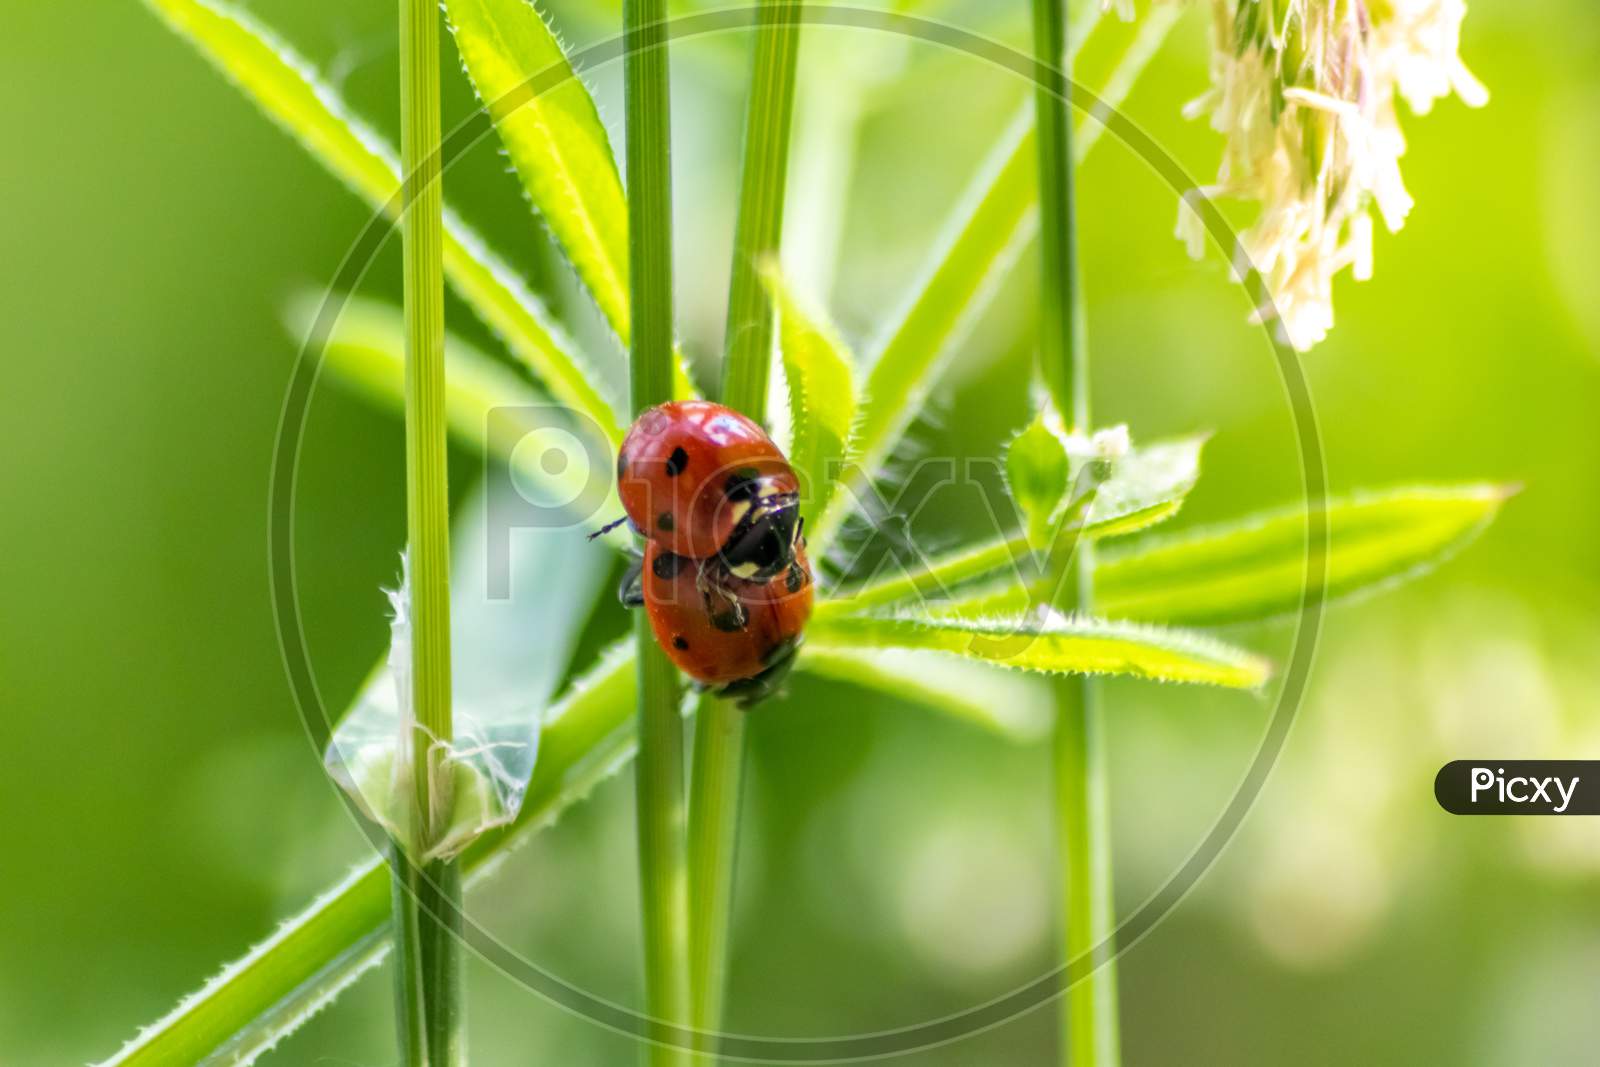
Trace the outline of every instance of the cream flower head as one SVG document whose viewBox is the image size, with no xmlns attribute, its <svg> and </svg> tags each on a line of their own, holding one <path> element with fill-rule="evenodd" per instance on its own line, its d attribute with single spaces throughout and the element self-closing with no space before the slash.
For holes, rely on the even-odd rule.
<svg viewBox="0 0 1600 1067">
<path fill-rule="evenodd" d="M 1397 95 L 1418 115 L 1452 92 L 1470 106 L 1482 106 L 1489 95 L 1458 58 L 1459 30 L 1466 11 L 1464 0 L 1213 0 L 1211 89 L 1184 109 L 1187 116 L 1205 115 L 1226 140 L 1217 183 L 1187 193 L 1180 205 L 1177 232 L 1195 258 L 1204 252 L 1204 234 L 1192 198 L 1223 196 L 1259 202 L 1260 214 L 1240 238 L 1241 252 L 1264 277 L 1272 303 L 1255 310 L 1254 321 L 1275 321 L 1280 337 L 1302 352 L 1324 338 L 1333 323 L 1332 278 L 1347 267 L 1359 281 L 1371 277 L 1373 208 L 1392 233 L 1402 226 L 1413 204 L 1400 175 L 1399 160 L 1406 147 L 1395 107 Z"/>
</svg>

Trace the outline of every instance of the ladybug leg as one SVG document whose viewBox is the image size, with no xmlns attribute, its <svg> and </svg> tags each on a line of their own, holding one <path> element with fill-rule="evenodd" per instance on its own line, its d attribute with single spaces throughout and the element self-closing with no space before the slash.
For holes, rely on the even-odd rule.
<svg viewBox="0 0 1600 1067">
<path fill-rule="evenodd" d="M 730 683 L 718 690 L 716 695 L 735 701 L 742 710 L 749 710 L 757 704 L 780 693 L 783 685 L 795 662 L 801 643 L 800 637 L 782 644 L 770 654 L 762 671 L 750 678 Z"/>
<path fill-rule="evenodd" d="M 643 563 L 642 557 L 632 558 L 619 583 L 617 591 L 618 598 L 624 607 L 635 608 L 644 605 L 642 573 Z"/>
</svg>

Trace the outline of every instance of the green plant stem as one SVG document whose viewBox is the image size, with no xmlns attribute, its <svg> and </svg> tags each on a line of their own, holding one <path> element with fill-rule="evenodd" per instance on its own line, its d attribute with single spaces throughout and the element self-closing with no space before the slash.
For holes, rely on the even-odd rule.
<svg viewBox="0 0 1600 1067">
<path fill-rule="evenodd" d="M 1062 874 L 1064 953 L 1070 985 L 1064 1000 L 1062 1058 L 1074 1067 L 1114 1067 L 1120 1059 L 1115 971 L 1109 955 L 1087 974 L 1072 965 L 1093 950 L 1113 924 L 1112 883 L 1103 727 L 1095 682 L 1080 674 L 1055 681 L 1056 725 L 1052 746 Z M 1034 49 L 1041 79 L 1036 89 L 1036 124 L 1039 168 L 1041 269 L 1039 348 L 1041 373 L 1063 418 L 1076 430 L 1090 430 L 1087 348 L 1074 212 L 1072 126 L 1068 103 L 1069 59 L 1065 0 L 1033 0 Z M 1052 594 L 1055 609 L 1086 612 L 1092 607 L 1093 545 L 1080 538 L 1072 565 L 1075 573 Z"/>
<path fill-rule="evenodd" d="M 417 726 L 412 746 L 417 825 L 413 828 L 414 844 L 429 847 L 439 829 L 440 798 L 434 796 L 442 754 L 435 741 L 450 741 L 452 733 L 449 592 L 449 525 L 446 456 L 446 407 L 442 278 L 442 206 L 439 183 L 438 9 L 430 0 L 402 0 L 402 150 L 411 200 L 402 220 L 406 384 L 407 519 L 412 666 L 412 706 Z"/>
<path fill-rule="evenodd" d="M 1039 217 L 1042 278 L 1038 348 L 1041 373 L 1063 418 L 1076 428 L 1088 427 L 1087 351 L 1077 262 L 1071 118 L 1067 101 L 1069 61 L 1066 46 L 1065 0 L 1033 0 L 1033 27 L 1035 54 L 1041 80 L 1036 86 L 1035 124 L 1039 183 Z"/>
<path fill-rule="evenodd" d="M 742 157 L 742 176 L 734 243 L 724 355 L 722 401 L 759 422 L 765 420 L 775 314 L 761 276 L 762 262 L 778 250 L 781 238 L 800 30 L 798 0 L 762 0 L 758 13 Z M 745 711 L 729 700 L 703 699 L 696 720 L 689 812 L 691 1022 L 698 1032 L 714 1035 L 722 1022 L 744 764 L 746 758 Z M 709 1039 L 701 1047 L 706 1063 L 715 1061 L 715 1041 Z"/>
<path fill-rule="evenodd" d="M 1118 998 L 1114 948 L 1098 948 L 1114 927 L 1113 879 L 1103 711 L 1098 683 L 1087 675 L 1074 675 L 1056 679 L 1057 720 L 1052 744 L 1060 849 L 1063 859 L 1064 941 L 1070 986 L 1065 997 L 1063 1061 L 1078 1067 L 1113 1067 L 1120 1062 Z M 1086 544 L 1079 552 L 1093 552 Z"/>
<path fill-rule="evenodd" d="M 648 1062 L 662 1067 L 687 1062 L 686 1050 L 667 1042 L 668 1031 L 687 1021 L 687 877 L 685 867 L 684 746 L 677 673 L 655 642 L 646 615 L 641 611 L 636 618 L 639 753 L 636 765 L 636 807 L 646 1010 L 658 1027 L 647 1047 Z M 628 0 L 624 3 L 626 160 L 629 222 L 629 286 L 634 328 L 630 340 L 631 401 L 635 413 L 673 398 L 673 305 L 669 79 L 664 0 Z"/>
<path fill-rule="evenodd" d="M 392 910 L 396 949 L 394 962 L 397 998 L 401 1008 L 397 1018 L 406 1063 L 438 1066 L 465 1063 L 465 1040 L 459 951 L 461 874 L 458 862 L 435 861 L 424 865 L 407 864 L 404 850 L 397 847 L 391 859 L 399 873 L 392 878 Z"/>
<path fill-rule="evenodd" d="M 771 304 L 760 277 L 761 260 L 776 252 L 781 238 L 800 29 L 798 0 L 762 0 L 758 11 L 742 157 L 742 173 L 733 254 L 726 332 L 722 401 L 760 422 L 764 417 L 770 372 L 773 319 Z"/>
<path fill-rule="evenodd" d="M 624 7 L 625 49 L 625 122 L 629 219 L 630 304 L 635 325 L 630 340 L 631 401 L 635 412 L 672 398 L 673 304 L 669 65 L 665 30 L 666 6 L 664 0 L 626 0 Z"/>
<path fill-rule="evenodd" d="M 686 1050 L 671 1044 L 670 1031 L 683 1025 L 688 1019 L 687 962 L 687 877 L 685 868 L 684 747 L 682 722 L 678 712 L 680 694 L 678 674 L 657 644 L 642 610 L 635 621 L 634 635 L 638 650 L 638 752 L 635 765 L 636 813 L 640 879 L 646 1011 L 656 1026 L 647 1049 L 647 1062 L 662 1067 L 689 1062 Z"/>
<path fill-rule="evenodd" d="M 690 891 L 689 960 L 690 970 L 691 1024 L 704 1036 L 720 1031 L 725 999 L 726 970 L 733 901 L 744 767 L 746 758 L 745 711 L 731 701 L 709 696 L 702 699 L 696 716 L 690 799 L 689 847 Z M 703 1062 L 715 1062 L 716 1040 L 706 1037 L 698 1047 Z"/>
<path fill-rule="evenodd" d="M 449 589 L 449 523 L 446 454 L 446 398 L 444 373 L 443 222 L 440 179 L 439 12 L 434 0 L 400 0 L 402 170 L 407 188 L 402 223 L 404 318 L 406 338 L 405 378 L 408 554 L 412 668 L 411 803 L 406 840 L 395 848 L 394 881 L 397 1016 L 402 1055 L 407 1064 L 440 1067 L 465 1061 L 457 932 L 445 915 L 459 916 L 459 873 L 451 862 L 422 862 L 449 822 L 452 803 L 446 747 L 452 738 Z"/>
</svg>

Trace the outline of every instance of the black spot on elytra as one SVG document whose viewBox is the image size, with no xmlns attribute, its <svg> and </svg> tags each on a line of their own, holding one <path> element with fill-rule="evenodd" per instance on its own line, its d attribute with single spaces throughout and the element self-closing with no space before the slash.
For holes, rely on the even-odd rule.
<svg viewBox="0 0 1600 1067">
<path fill-rule="evenodd" d="M 663 512 L 658 516 L 656 524 L 659 529 L 666 532 L 673 532 L 675 525 L 671 512 Z"/>
<path fill-rule="evenodd" d="M 796 593 L 805 586 L 805 574 L 802 568 L 797 564 L 791 564 L 786 573 L 786 587 L 789 593 Z"/>
<path fill-rule="evenodd" d="M 673 647 L 678 650 L 684 651 L 690 647 L 688 641 L 680 635 L 675 635 L 672 640 Z"/>
<path fill-rule="evenodd" d="M 680 569 L 683 558 L 671 552 L 660 552 L 654 556 L 652 564 L 652 571 L 657 578 L 669 581 L 676 577 Z"/>
<path fill-rule="evenodd" d="M 667 460 L 665 466 L 666 472 L 669 477 L 676 477 L 685 470 L 689 458 L 685 450 L 681 447 L 675 447 Z"/>
<path fill-rule="evenodd" d="M 617 478 L 619 483 L 623 481 L 625 477 L 627 466 L 626 456 L 619 452 L 616 463 L 616 470 Z"/>
</svg>

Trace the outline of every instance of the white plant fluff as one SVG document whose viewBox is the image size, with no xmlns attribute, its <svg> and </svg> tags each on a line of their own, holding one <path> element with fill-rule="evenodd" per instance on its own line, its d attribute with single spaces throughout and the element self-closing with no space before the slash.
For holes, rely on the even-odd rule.
<svg viewBox="0 0 1600 1067">
<path fill-rule="evenodd" d="M 1242 253 L 1264 278 L 1271 304 L 1256 308 L 1253 321 L 1275 321 L 1280 338 L 1303 352 L 1323 339 L 1333 324 L 1332 278 L 1347 267 L 1358 281 L 1371 277 L 1373 208 L 1391 232 L 1400 230 L 1413 204 L 1400 175 L 1399 160 L 1406 147 L 1395 104 L 1398 96 L 1416 114 L 1426 114 L 1437 100 L 1452 93 L 1469 106 L 1483 106 L 1489 94 L 1458 57 L 1459 35 L 1466 8 L 1464 0 L 1212 0 L 1211 89 L 1184 108 L 1190 118 L 1209 114 L 1211 126 L 1226 138 L 1217 182 L 1187 193 L 1180 203 L 1177 234 L 1198 259 L 1206 236 L 1192 197 L 1230 197 L 1260 204 L 1260 215 L 1240 237 Z"/>
<path fill-rule="evenodd" d="M 413 799 L 413 748 L 418 730 L 413 706 L 409 555 L 402 553 L 400 586 L 383 590 L 391 608 L 390 643 L 385 672 L 365 688 L 354 709 L 337 725 L 324 762 L 332 776 L 375 822 L 402 842 L 410 840 L 413 818 L 408 809 Z M 520 809 L 537 755 L 543 711 L 514 699 L 497 702 L 465 699 L 457 692 L 455 738 L 430 738 L 429 743 L 444 750 L 429 796 L 450 798 L 450 818 L 428 813 L 440 832 L 420 861 L 453 857 L 486 831 L 512 822 Z"/>
</svg>

